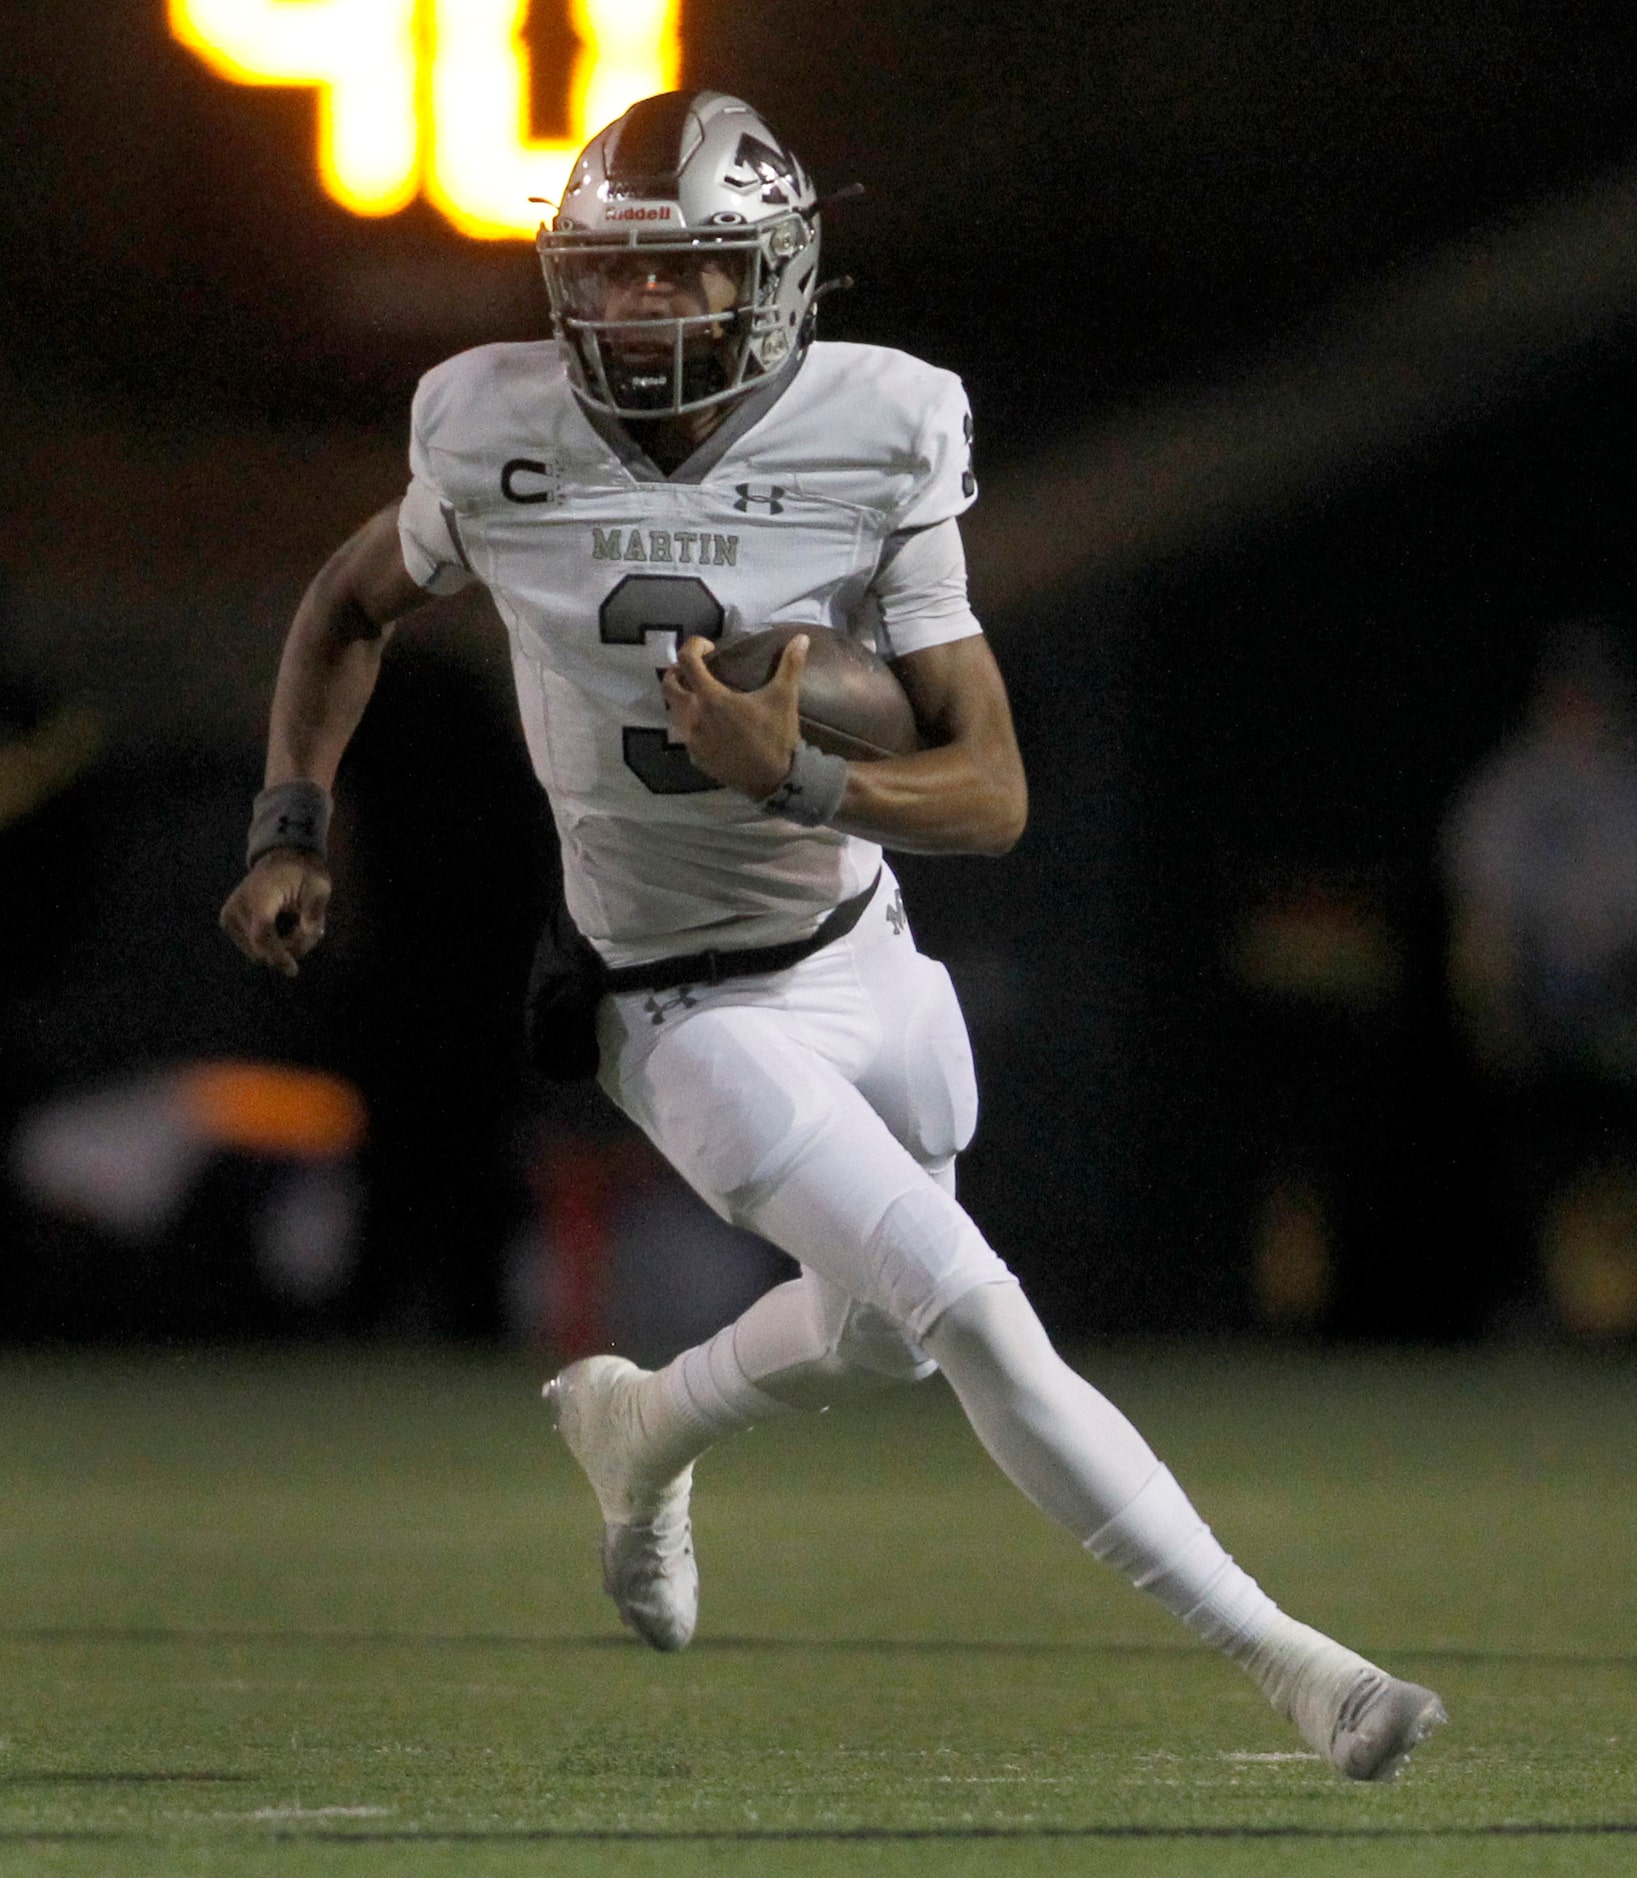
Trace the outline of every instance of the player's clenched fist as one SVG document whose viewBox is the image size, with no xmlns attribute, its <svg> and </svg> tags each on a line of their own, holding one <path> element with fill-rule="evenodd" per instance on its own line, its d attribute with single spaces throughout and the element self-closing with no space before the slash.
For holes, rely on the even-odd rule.
<svg viewBox="0 0 1637 1878">
<path fill-rule="evenodd" d="M 676 664 L 665 672 L 662 683 L 670 716 L 695 765 L 713 780 L 737 789 L 759 802 L 772 794 L 786 778 L 800 737 L 798 704 L 809 641 L 801 634 L 786 646 L 770 682 L 754 692 L 741 692 L 722 685 L 709 670 L 710 641 L 692 637 L 680 647 Z"/>
<path fill-rule="evenodd" d="M 326 868 L 315 856 L 283 847 L 260 857 L 225 903 L 219 916 L 222 928 L 248 957 L 290 977 L 297 974 L 299 963 L 323 938 L 332 882 Z"/>
</svg>

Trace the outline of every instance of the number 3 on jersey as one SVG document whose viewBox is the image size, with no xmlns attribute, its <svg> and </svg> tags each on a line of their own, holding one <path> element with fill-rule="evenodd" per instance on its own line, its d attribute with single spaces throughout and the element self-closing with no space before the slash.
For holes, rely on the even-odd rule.
<svg viewBox="0 0 1637 1878">
<path fill-rule="evenodd" d="M 724 610 L 708 587 L 696 577 L 631 574 L 623 578 L 606 597 L 599 611 L 599 632 L 603 644 L 643 647 L 651 633 L 675 633 L 678 644 L 691 636 L 719 640 L 724 624 Z M 698 793 L 721 787 L 693 766 L 683 745 L 671 742 L 664 728 L 628 726 L 622 728 L 624 761 L 651 792 L 658 794 Z"/>
</svg>

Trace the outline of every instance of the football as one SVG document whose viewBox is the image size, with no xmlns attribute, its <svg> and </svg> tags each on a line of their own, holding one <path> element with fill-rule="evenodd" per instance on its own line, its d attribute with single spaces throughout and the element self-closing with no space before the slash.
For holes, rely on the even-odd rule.
<svg viewBox="0 0 1637 1878">
<path fill-rule="evenodd" d="M 912 752 L 922 746 L 910 701 L 891 669 L 877 655 L 838 630 L 789 623 L 772 627 L 722 644 L 706 660 L 718 681 L 739 691 L 756 691 L 769 681 L 789 640 L 805 631 L 811 642 L 799 698 L 799 721 L 803 737 L 824 752 L 863 762 Z"/>
</svg>

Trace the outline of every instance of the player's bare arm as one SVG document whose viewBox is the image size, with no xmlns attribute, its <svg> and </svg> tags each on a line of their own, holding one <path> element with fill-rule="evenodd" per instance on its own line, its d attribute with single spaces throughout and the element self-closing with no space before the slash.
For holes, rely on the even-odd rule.
<svg viewBox="0 0 1637 1878">
<path fill-rule="evenodd" d="M 1009 851 L 1021 836 L 1027 820 L 1027 786 L 1004 682 L 986 638 L 975 635 L 906 654 L 892 663 L 930 748 L 912 755 L 850 765 L 847 791 L 834 826 L 902 850 L 997 855 Z"/>
<path fill-rule="evenodd" d="M 298 608 L 283 650 L 272 708 L 265 785 L 307 781 L 330 791 L 343 753 L 371 697 L 393 621 L 432 597 L 412 580 L 404 564 L 393 504 L 374 515 L 333 555 L 308 588 Z M 260 857 L 223 906 L 219 923 L 246 956 L 290 977 L 322 938 L 331 888 L 328 869 L 319 857 L 295 847 L 277 847 Z"/>
<path fill-rule="evenodd" d="M 986 639 L 976 635 L 903 655 L 893 663 L 929 747 L 911 755 L 849 765 L 846 792 L 832 826 L 899 850 L 999 855 L 1012 848 L 1027 822 L 1027 787 L 1004 683 Z M 695 765 L 715 780 L 763 801 L 786 776 L 799 738 L 797 702 L 807 646 L 800 637 L 790 643 L 772 680 L 757 692 L 739 693 L 717 682 L 705 662 L 712 648 L 703 638 L 686 641 L 664 683 L 672 720 Z"/>
</svg>

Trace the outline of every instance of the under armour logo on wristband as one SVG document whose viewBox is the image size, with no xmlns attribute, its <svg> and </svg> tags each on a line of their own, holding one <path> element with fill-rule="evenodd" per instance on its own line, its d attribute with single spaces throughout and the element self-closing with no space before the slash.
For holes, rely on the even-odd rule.
<svg viewBox="0 0 1637 1878">
<path fill-rule="evenodd" d="M 764 812 L 808 826 L 819 826 L 829 821 L 839 808 L 847 786 L 848 768 L 845 759 L 822 751 L 802 740 L 793 754 L 790 770 L 783 782 L 760 804 Z"/>
<path fill-rule="evenodd" d="M 792 776 L 788 776 L 762 804 L 765 813 L 778 815 L 787 813 L 791 807 L 804 793 L 802 784 Z"/>
<path fill-rule="evenodd" d="M 309 779 L 297 779 L 265 787 L 255 798 L 247 847 L 247 866 L 253 866 L 261 856 L 276 848 L 292 848 L 324 860 L 332 804 L 327 790 Z"/>
</svg>

